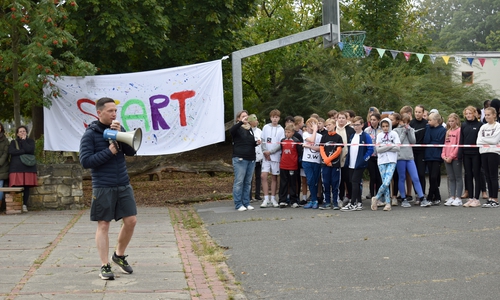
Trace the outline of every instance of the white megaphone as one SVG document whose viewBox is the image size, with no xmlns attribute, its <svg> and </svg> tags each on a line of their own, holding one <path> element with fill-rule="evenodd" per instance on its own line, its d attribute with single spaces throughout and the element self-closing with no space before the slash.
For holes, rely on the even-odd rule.
<svg viewBox="0 0 500 300">
<path fill-rule="evenodd" d="M 135 129 L 137 130 L 126 132 L 122 132 L 114 130 L 109 129 L 105 129 L 103 135 L 104 139 L 111 141 L 116 141 L 123 142 L 131 146 L 136 152 L 140 148 L 142 140 L 142 129 L 140 128 Z"/>
</svg>

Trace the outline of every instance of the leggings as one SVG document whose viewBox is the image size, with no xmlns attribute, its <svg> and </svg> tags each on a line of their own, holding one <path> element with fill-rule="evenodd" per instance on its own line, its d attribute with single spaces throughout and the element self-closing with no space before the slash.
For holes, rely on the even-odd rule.
<svg viewBox="0 0 500 300">
<path fill-rule="evenodd" d="M 483 167 L 487 185 L 488 187 L 489 197 L 494 199 L 498 199 L 498 173 L 499 155 L 496 153 L 484 153 L 480 155 Z"/>
<path fill-rule="evenodd" d="M 446 171 L 447 169 L 448 179 L 448 183 L 450 195 L 450 197 L 461 197 L 463 190 L 462 168 L 462 164 L 461 160 L 454 160 L 450 163 L 445 163 Z"/>
<path fill-rule="evenodd" d="M 479 199 L 480 192 L 481 188 L 480 184 L 481 168 L 481 158 L 479 154 L 464 154 L 463 158 L 465 177 L 465 187 L 469 194 L 469 198 Z"/>
</svg>

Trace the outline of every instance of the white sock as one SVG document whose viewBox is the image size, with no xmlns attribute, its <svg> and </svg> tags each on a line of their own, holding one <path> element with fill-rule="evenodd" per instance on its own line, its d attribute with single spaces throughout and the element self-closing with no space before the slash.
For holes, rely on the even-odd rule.
<svg viewBox="0 0 500 300">
<path fill-rule="evenodd" d="M 264 197 L 264 201 L 269 201 L 269 195 L 265 195 Z"/>
</svg>

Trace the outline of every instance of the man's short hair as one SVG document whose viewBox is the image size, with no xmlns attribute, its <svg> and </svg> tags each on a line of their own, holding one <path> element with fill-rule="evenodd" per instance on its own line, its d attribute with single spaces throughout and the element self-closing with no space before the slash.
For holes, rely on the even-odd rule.
<svg viewBox="0 0 500 300">
<path fill-rule="evenodd" d="M 95 106 L 98 111 L 102 110 L 104 108 L 105 104 L 110 103 L 114 103 L 116 102 L 112 99 L 108 97 L 104 97 L 97 100 Z"/>
</svg>

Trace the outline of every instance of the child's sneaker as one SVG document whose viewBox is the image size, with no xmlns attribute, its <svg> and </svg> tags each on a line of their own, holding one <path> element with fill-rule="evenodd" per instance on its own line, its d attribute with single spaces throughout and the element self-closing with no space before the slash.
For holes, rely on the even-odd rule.
<svg viewBox="0 0 500 300">
<path fill-rule="evenodd" d="M 355 210 L 358 211 L 364 210 L 363 209 L 362 203 L 357 203 L 355 206 Z"/>
<path fill-rule="evenodd" d="M 318 201 L 314 201 L 313 203 L 312 201 L 312 207 L 310 208 L 314 209 L 318 209 Z"/>
<path fill-rule="evenodd" d="M 473 199 L 469 198 L 466 203 L 463 204 L 463 207 L 470 207 L 471 202 L 472 204 L 472 200 Z"/>
<path fill-rule="evenodd" d="M 463 204 L 462 205 L 462 201 L 461 199 L 457 197 L 457 198 L 454 199 L 451 205 L 452 206 L 459 207 L 457 206 L 462 206 Z"/>
<path fill-rule="evenodd" d="M 348 204 L 344 206 L 339 210 L 343 211 L 354 211 L 356 210 L 355 206 L 349 203 L 350 204 Z"/>
<path fill-rule="evenodd" d="M 407 199 L 406 199 L 402 201 L 401 207 L 406 208 L 410 208 L 411 206 L 411 205 Z"/>
<path fill-rule="evenodd" d="M 397 197 L 392 197 L 392 201 L 391 201 L 393 206 L 397 206 L 398 204 L 398 202 Z"/>
<path fill-rule="evenodd" d="M 488 201 L 481 206 L 484 208 L 491 208 L 491 200 L 487 200 Z"/>
<path fill-rule="evenodd" d="M 378 201 L 376 197 L 372 197 L 371 200 L 371 209 L 372 211 L 376 211 L 378 207 L 378 203 L 377 203 Z"/>
<path fill-rule="evenodd" d="M 271 199 L 271 200 L 273 207 L 277 208 L 278 207 L 280 206 L 275 199 Z"/>
<path fill-rule="evenodd" d="M 387 203 L 384 208 L 383 210 L 386 211 L 391 211 L 391 204 Z"/>
<path fill-rule="evenodd" d="M 298 208 L 299 206 L 299 204 L 297 203 L 293 203 L 291 207 L 294 208 Z"/>
<path fill-rule="evenodd" d="M 265 208 L 269 207 L 269 200 L 267 199 L 265 199 L 260 206 L 261 208 Z"/>
<path fill-rule="evenodd" d="M 432 203 L 426 199 L 424 197 L 423 199 L 420 203 L 420 206 L 423 207 L 428 207 L 432 206 Z"/>
<path fill-rule="evenodd" d="M 311 209 L 313 205 L 312 201 L 308 201 L 310 202 L 306 202 L 308 203 L 302 207 L 305 209 Z"/>
<path fill-rule="evenodd" d="M 289 205 L 285 202 L 280 202 L 279 205 L 280 208 L 285 208 Z"/>
<path fill-rule="evenodd" d="M 476 199 L 472 199 L 471 204 L 470 202 L 469 207 L 481 207 L 481 205 L 480 201 Z"/>
<path fill-rule="evenodd" d="M 495 208 L 499 207 L 499 203 L 497 201 L 491 200 L 491 208 Z"/>
<path fill-rule="evenodd" d="M 455 198 L 451 197 L 443 204 L 446 206 L 451 206 L 455 200 Z"/>
<path fill-rule="evenodd" d="M 106 280 L 114 280 L 114 273 L 112 272 L 110 264 L 108 262 L 108 264 L 101 266 L 101 267 L 99 275 L 101 279 Z"/>
<path fill-rule="evenodd" d="M 328 209 L 331 209 L 332 207 L 330 203 L 324 203 L 318 208 L 322 210 Z"/>
</svg>

